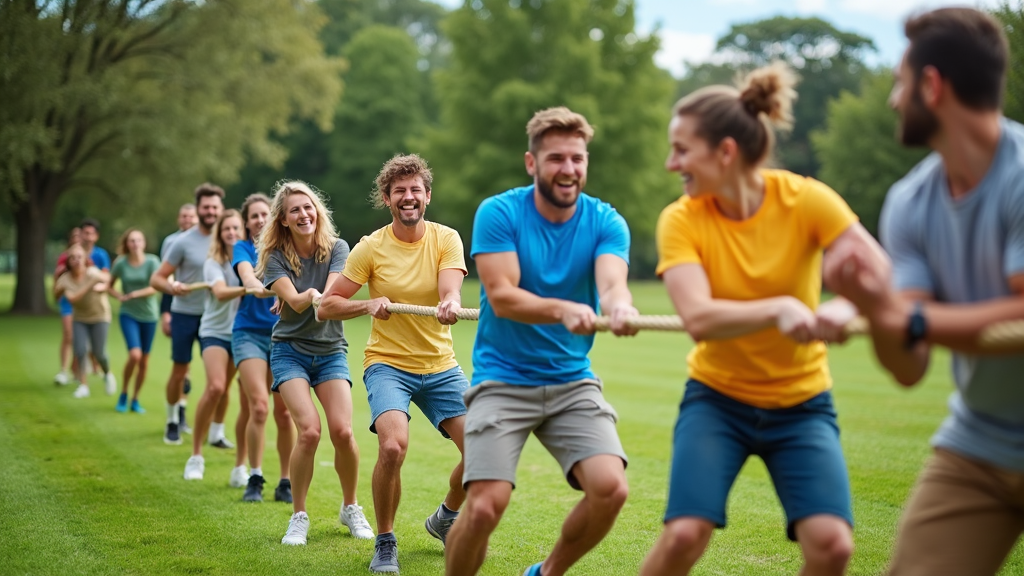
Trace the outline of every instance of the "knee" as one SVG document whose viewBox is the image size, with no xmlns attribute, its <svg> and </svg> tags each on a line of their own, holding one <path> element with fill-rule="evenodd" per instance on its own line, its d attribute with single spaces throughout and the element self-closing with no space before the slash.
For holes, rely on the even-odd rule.
<svg viewBox="0 0 1024 576">
<path fill-rule="evenodd" d="M 489 496 L 478 496 L 468 499 L 459 517 L 459 522 L 466 522 L 466 529 L 473 533 L 483 533 L 488 534 L 494 531 L 508 503 Z"/>
<path fill-rule="evenodd" d="M 249 403 L 249 407 L 250 419 L 261 425 L 265 423 L 268 417 L 269 410 L 267 401 L 264 399 L 259 399 Z"/>
<path fill-rule="evenodd" d="M 274 409 L 274 417 L 279 426 L 286 425 L 290 425 L 292 420 L 290 413 L 283 402 L 275 402 Z"/>
<path fill-rule="evenodd" d="M 390 465 L 400 465 L 404 460 L 407 450 L 407 444 L 395 439 L 390 439 L 380 442 L 378 458 L 380 462 Z"/>
<path fill-rule="evenodd" d="M 593 495 L 595 503 L 599 510 L 616 516 L 626 501 L 629 491 L 627 482 L 624 476 L 602 484 L 594 491 Z"/>
<path fill-rule="evenodd" d="M 332 443 L 335 447 L 340 448 L 349 446 L 354 441 L 353 431 L 351 425 L 339 426 L 329 431 Z"/>
<path fill-rule="evenodd" d="M 139 356 L 138 364 L 141 369 L 146 369 L 148 366 L 149 354 L 144 354 L 140 353 L 140 358 Z"/>
<path fill-rule="evenodd" d="M 807 544 L 809 561 L 814 561 L 818 564 L 838 569 L 846 566 L 853 554 L 854 545 L 851 532 L 845 524 L 838 524 L 830 529 L 817 531 L 809 535 Z"/>
<path fill-rule="evenodd" d="M 305 428 L 299 431 L 297 441 L 298 443 L 315 447 L 319 444 L 321 433 L 320 426 L 310 426 L 312 427 Z"/>
<path fill-rule="evenodd" d="M 704 521 L 680 520 L 667 523 L 661 540 L 672 557 L 688 557 L 701 552 L 709 541 L 714 527 L 709 523 Z"/>
<path fill-rule="evenodd" d="M 129 352 L 128 359 L 129 363 L 134 365 L 140 363 L 142 359 L 142 353 L 140 349 L 136 348 L 132 348 Z"/>
</svg>

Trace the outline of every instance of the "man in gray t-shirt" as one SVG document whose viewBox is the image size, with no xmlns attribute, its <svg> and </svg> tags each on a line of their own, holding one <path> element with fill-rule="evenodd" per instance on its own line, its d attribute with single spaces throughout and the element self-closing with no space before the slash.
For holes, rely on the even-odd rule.
<svg viewBox="0 0 1024 576">
<path fill-rule="evenodd" d="M 184 232 L 170 245 L 160 267 L 150 280 L 151 286 L 161 292 L 174 296 L 171 307 L 172 369 L 167 386 L 167 424 L 164 440 L 166 444 L 181 444 L 180 432 L 189 432 L 185 419 L 184 381 L 191 361 L 194 342 L 198 341 L 200 321 L 208 294 L 206 290 L 188 290 L 188 284 L 203 281 L 203 267 L 208 255 L 211 238 L 211 231 L 222 211 L 224 191 L 220 187 L 206 183 L 196 188 L 195 192 L 197 212 L 199 219 L 198 224 Z M 169 280 L 173 273 L 175 280 Z"/>
<path fill-rule="evenodd" d="M 932 344 L 953 350 L 953 373 L 957 389 L 949 400 L 950 414 L 931 441 L 934 449 L 904 513 L 889 575 L 995 574 L 1024 529 L 1024 438 L 1024 350 L 1003 350 L 1000 356 L 991 355 L 978 341 L 983 329 L 998 321 L 1024 318 L 1024 126 L 1002 118 L 1001 101 L 1008 58 L 1006 40 L 1000 24 L 987 14 L 967 8 L 937 10 L 911 18 L 905 26 L 910 45 L 900 66 L 890 102 L 901 116 L 900 135 L 905 145 L 926 145 L 935 151 L 889 190 L 880 221 L 880 236 L 892 259 L 892 267 L 870 265 L 864 256 L 850 251 L 826 255 L 825 278 L 829 286 L 855 303 L 870 320 L 876 356 L 902 385 L 912 386 L 926 374 Z"/>
</svg>

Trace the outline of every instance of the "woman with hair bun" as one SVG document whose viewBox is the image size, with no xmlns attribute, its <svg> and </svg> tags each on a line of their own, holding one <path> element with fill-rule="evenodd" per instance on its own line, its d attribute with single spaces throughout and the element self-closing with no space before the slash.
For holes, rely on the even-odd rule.
<svg viewBox="0 0 1024 576">
<path fill-rule="evenodd" d="M 706 86 L 677 102 L 669 128 L 671 150 L 665 168 L 681 175 L 686 195 L 663 210 L 657 226 L 658 272 L 696 345 L 688 357 L 689 376 L 675 429 L 669 491 L 663 533 L 641 567 L 642 575 L 687 574 L 706 549 L 714 528 L 724 528 L 727 494 L 748 457 L 756 454 L 765 462 L 785 512 L 787 536 L 800 544 L 805 563 L 800 574 L 843 574 L 853 549 L 850 489 L 833 405 L 825 342 L 844 340 L 843 328 L 858 312 L 840 297 L 820 305 L 822 252 L 845 243 L 862 244 L 883 259 L 884 254 L 837 193 L 820 182 L 783 170 L 764 168 L 774 145 L 774 130 L 790 128 L 795 76 L 787 66 L 777 63 L 752 71 L 737 87 Z"/>
</svg>

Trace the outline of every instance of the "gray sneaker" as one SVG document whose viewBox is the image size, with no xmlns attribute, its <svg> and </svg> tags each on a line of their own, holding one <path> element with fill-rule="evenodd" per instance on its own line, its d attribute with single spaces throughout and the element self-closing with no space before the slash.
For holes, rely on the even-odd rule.
<svg viewBox="0 0 1024 576">
<path fill-rule="evenodd" d="M 425 524 L 426 531 L 432 536 L 441 541 L 443 545 L 446 543 L 446 536 L 457 517 L 457 514 L 449 518 L 443 517 L 440 505 L 437 510 L 426 519 Z"/>
<path fill-rule="evenodd" d="M 375 552 L 372 560 L 369 566 L 370 571 L 374 573 L 391 573 L 395 574 L 399 573 L 399 567 L 397 549 L 397 541 L 393 534 L 388 533 L 377 536 L 375 544 Z"/>
</svg>

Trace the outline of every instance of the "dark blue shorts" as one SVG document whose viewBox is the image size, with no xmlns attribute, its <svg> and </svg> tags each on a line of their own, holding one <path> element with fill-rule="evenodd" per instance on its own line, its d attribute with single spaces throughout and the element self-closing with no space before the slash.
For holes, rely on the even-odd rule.
<svg viewBox="0 0 1024 576">
<path fill-rule="evenodd" d="M 691 378 L 687 383 L 675 430 L 666 521 L 686 516 L 704 518 L 721 528 L 726 525 L 726 502 L 728 494 L 741 468 L 750 455 L 757 455 L 765 462 L 786 515 L 786 531 L 790 540 L 795 540 L 795 522 L 814 515 L 825 514 L 838 516 L 853 526 L 849 481 L 842 451 L 831 393 L 826 391 L 797 406 L 781 409 L 761 409 L 730 398 Z"/>
<path fill-rule="evenodd" d="M 172 362 L 179 364 L 191 364 L 194 342 L 198 340 L 198 334 L 202 315 L 195 315 L 171 312 Z"/>
<path fill-rule="evenodd" d="M 119 322 L 128 351 L 136 348 L 141 349 L 143 354 L 149 354 L 155 334 L 157 322 L 141 322 L 125 314 L 120 314 L 119 318 Z"/>
<path fill-rule="evenodd" d="M 363 377 L 367 390 L 371 416 L 370 432 L 376 433 L 375 423 L 378 417 L 385 412 L 393 410 L 403 411 L 410 420 L 409 404 L 414 401 L 434 427 L 446 438 L 451 438 L 440 424 L 444 420 L 465 415 L 467 411 L 462 395 L 470 386 L 462 369 L 458 366 L 438 373 L 428 374 L 418 374 L 407 372 L 383 363 L 377 363 L 369 366 L 365 371 Z"/>
<path fill-rule="evenodd" d="M 274 381 L 270 390 L 276 392 L 283 382 L 295 379 L 304 379 L 312 388 L 328 380 L 346 380 L 351 387 L 351 378 L 346 353 L 339 352 L 323 356 L 308 355 L 298 351 L 287 341 L 276 341 L 272 343 L 270 358 L 270 365 Z"/>
<path fill-rule="evenodd" d="M 215 337 L 199 337 L 201 353 L 202 352 L 211 347 L 219 347 L 227 351 L 229 358 L 232 356 L 232 341 Z"/>
</svg>

